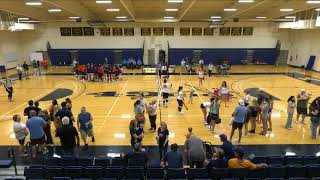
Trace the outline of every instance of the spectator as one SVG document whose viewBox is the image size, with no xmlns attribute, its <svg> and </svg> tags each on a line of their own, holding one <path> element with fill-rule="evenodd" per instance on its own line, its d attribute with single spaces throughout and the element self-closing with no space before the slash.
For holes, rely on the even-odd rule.
<svg viewBox="0 0 320 180">
<path fill-rule="evenodd" d="M 263 131 L 259 133 L 261 134 L 259 135 L 265 135 L 267 134 L 268 126 L 269 112 L 270 108 L 269 99 L 267 98 L 265 98 L 263 103 L 262 103 L 260 107 L 261 110 L 261 114 L 260 119 L 262 120 L 263 126 Z"/>
<path fill-rule="evenodd" d="M 23 67 L 22 69 L 21 65 L 18 65 L 16 68 L 18 74 L 19 80 L 22 80 L 22 75 Z"/>
<path fill-rule="evenodd" d="M 137 61 L 137 69 L 140 69 L 142 66 L 142 62 L 139 58 Z"/>
<path fill-rule="evenodd" d="M 34 110 L 37 114 L 37 110 L 38 110 L 34 105 L 34 104 L 33 100 L 29 100 L 28 103 L 29 106 L 28 107 L 24 109 L 24 116 L 27 116 L 29 120 L 31 118 L 30 111 Z"/>
<path fill-rule="evenodd" d="M 37 114 L 37 117 L 41 111 L 41 108 L 39 108 L 39 101 L 35 101 L 37 102 L 34 102 L 35 110 Z"/>
<path fill-rule="evenodd" d="M 129 127 L 129 129 L 131 137 L 131 145 L 133 148 L 136 143 L 141 143 L 144 136 L 143 129 L 141 133 L 141 128 L 137 126 L 137 120 L 133 119 L 134 120 L 131 120 Z"/>
<path fill-rule="evenodd" d="M 206 167 L 208 171 L 213 170 L 211 169 L 222 168 L 227 168 L 228 166 L 227 160 L 225 159 L 224 158 L 225 155 L 223 150 L 219 148 L 215 148 L 215 152 L 213 157 L 214 158 L 210 160 Z"/>
<path fill-rule="evenodd" d="M 28 156 L 27 152 L 24 145 L 25 143 L 25 139 L 28 135 L 29 133 L 27 128 L 26 125 L 21 122 L 21 118 L 20 115 L 14 115 L 13 118 L 14 123 L 13 124 L 13 130 L 15 134 L 15 136 L 18 141 L 20 146 L 19 147 L 19 152 L 22 157 Z"/>
<path fill-rule="evenodd" d="M 232 142 L 228 141 L 227 136 L 224 134 L 220 134 L 219 136 L 220 138 L 221 143 L 222 141 L 222 145 L 220 147 L 224 152 L 225 158 L 228 160 L 235 157 L 234 154 L 234 150 L 233 152 L 234 146 L 233 148 Z"/>
<path fill-rule="evenodd" d="M 160 127 L 158 129 L 157 137 L 156 137 L 158 144 L 159 148 L 160 160 L 162 160 L 162 157 L 166 154 L 168 146 L 169 136 L 169 130 L 167 128 L 167 124 L 165 122 L 161 122 Z"/>
<path fill-rule="evenodd" d="M 55 117 L 58 117 L 60 122 L 64 116 L 65 118 L 65 116 L 69 118 L 70 120 L 69 125 L 73 125 L 74 118 L 72 113 L 69 109 L 68 111 L 67 103 L 66 102 L 62 102 L 61 105 L 62 109 L 59 110 L 55 115 Z"/>
<path fill-rule="evenodd" d="M 211 77 L 212 77 L 213 67 L 213 65 L 211 61 L 208 66 L 208 76 Z"/>
<path fill-rule="evenodd" d="M 88 112 L 87 112 L 85 107 L 83 107 L 82 106 L 81 111 L 78 115 L 77 122 L 77 126 L 80 133 L 82 139 L 86 148 L 88 145 L 87 140 L 87 136 L 91 137 L 92 142 L 95 142 L 95 138 L 94 137 L 92 121 L 93 121 L 92 115 Z"/>
<path fill-rule="evenodd" d="M 306 117 L 307 113 L 308 102 L 310 98 L 310 94 L 306 92 L 306 90 L 305 89 L 301 89 L 301 91 L 297 96 L 297 116 L 296 123 L 298 124 L 300 123 L 304 125 L 306 124 L 304 120 L 305 120 L 305 115 Z M 301 122 L 299 122 L 299 118 L 301 114 Z"/>
<path fill-rule="evenodd" d="M 157 105 L 156 101 L 151 101 L 153 102 L 150 102 L 147 108 L 147 113 L 148 113 L 151 126 L 151 128 L 149 130 L 153 132 L 157 131 L 156 130 L 156 124 L 157 114 L 156 109 L 157 111 Z"/>
<path fill-rule="evenodd" d="M 232 115 L 234 118 L 232 124 L 232 128 L 230 137 L 230 141 L 232 142 L 232 138 L 236 129 L 238 129 L 239 133 L 238 143 L 242 142 L 241 141 L 242 133 L 242 128 L 245 121 L 245 119 L 247 115 L 247 108 L 246 108 L 243 100 L 241 100 L 240 99 L 239 104 L 235 109 Z"/>
<path fill-rule="evenodd" d="M 311 116 L 310 120 L 311 122 L 310 129 L 311 127 L 311 137 L 312 139 L 316 139 L 317 135 L 317 130 L 320 124 L 320 99 L 316 99 L 310 106 Z"/>
<path fill-rule="evenodd" d="M 192 169 L 195 165 L 196 167 L 197 168 L 202 168 L 206 157 L 205 152 L 203 141 L 199 138 L 194 135 L 191 135 L 185 142 L 184 146 L 187 157 L 187 160 L 191 167 Z"/>
<path fill-rule="evenodd" d="M 72 109 L 72 103 L 70 99 L 71 98 L 66 98 L 65 101 L 67 104 L 66 105 L 68 110 L 71 111 Z"/>
<path fill-rule="evenodd" d="M 69 117 L 66 116 L 62 118 L 62 124 L 63 126 L 57 129 L 56 133 L 56 137 L 59 137 L 63 149 L 64 155 L 74 155 L 75 153 L 75 147 L 78 146 L 79 146 L 80 142 L 78 133 L 75 127 L 70 125 L 70 121 L 71 122 Z"/>
<path fill-rule="evenodd" d="M 140 166 L 147 167 L 148 159 L 147 153 L 145 151 L 143 147 L 142 149 L 142 143 L 136 143 L 133 147 L 133 151 L 130 152 L 125 155 L 124 159 L 128 166 Z"/>
<path fill-rule="evenodd" d="M 181 70 L 184 74 L 186 71 L 186 62 L 183 58 L 181 61 L 181 66 L 182 70 Z"/>
<path fill-rule="evenodd" d="M 161 163 L 161 164 L 163 167 L 174 168 L 183 168 L 183 158 L 181 153 L 179 152 L 178 151 L 178 146 L 175 142 L 174 144 L 171 144 L 171 151 L 167 152 L 164 157 Z"/>
<path fill-rule="evenodd" d="M 40 61 L 37 61 L 37 65 L 38 73 L 39 77 L 41 75 L 41 71 L 40 66 L 41 66 Z"/>
<path fill-rule="evenodd" d="M 194 135 L 193 131 L 192 133 L 193 129 L 194 128 L 190 127 L 188 129 L 188 133 L 186 135 L 186 139 L 187 139 L 192 135 Z"/>
<path fill-rule="evenodd" d="M 31 110 L 30 113 L 31 118 L 28 119 L 26 123 L 26 125 L 30 133 L 30 138 L 32 149 L 32 158 L 36 158 L 36 151 L 37 145 L 39 146 L 40 150 L 44 154 L 48 152 L 44 145 L 45 141 L 45 134 L 43 129 L 46 125 L 46 123 L 44 119 L 36 116 L 36 112 L 35 110 Z"/>
<path fill-rule="evenodd" d="M 34 76 L 38 76 L 38 66 L 36 61 L 34 59 L 32 63 L 33 70 L 33 74 Z"/>
<path fill-rule="evenodd" d="M 41 117 L 45 120 L 47 124 L 44 128 L 45 136 L 46 134 L 46 139 L 45 143 L 48 145 L 52 145 L 53 143 L 53 141 L 51 133 L 51 125 L 50 116 L 47 110 L 43 110 L 45 111 L 40 111 L 39 116 L 40 117 Z"/>
<path fill-rule="evenodd" d="M 143 102 L 144 101 L 142 101 L 138 99 L 134 104 L 134 108 L 135 118 L 138 122 L 138 126 L 140 126 L 140 124 L 145 124 L 145 118 L 144 114 L 145 106 Z"/>
<path fill-rule="evenodd" d="M 27 80 L 29 77 L 28 78 L 29 75 L 29 68 L 27 63 L 26 62 L 25 60 L 23 66 L 22 64 L 24 75 L 24 76 Z"/>
<path fill-rule="evenodd" d="M 244 159 L 244 150 L 241 148 L 236 148 L 235 151 L 235 158 L 229 160 L 228 163 L 228 167 L 232 169 L 245 168 L 252 170 L 261 169 L 261 168 L 265 168 L 269 165 L 263 163 L 259 164 L 255 164 L 248 160 Z"/>
<path fill-rule="evenodd" d="M 49 108 L 50 115 L 51 121 L 54 121 L 54 125 L 56 129 L 57 129 L 57 128 L 62 126 L 60 119 L 55 117 L 55 115 L 60 109 L 60 107 L 57 101 L 58 100 L 52 100 L 52 103 L 50 107 Z"/>
<path fill-rule="evenodd" d="M 295 98 L 294 96 L 290 96 L 288 100 L 287 113 L 288 114 L 287 121 L 285 127 L 287 129 L 292 129 L 292 122 L 295 106 L 296 108 L 295 102 Z"/>
</svg>

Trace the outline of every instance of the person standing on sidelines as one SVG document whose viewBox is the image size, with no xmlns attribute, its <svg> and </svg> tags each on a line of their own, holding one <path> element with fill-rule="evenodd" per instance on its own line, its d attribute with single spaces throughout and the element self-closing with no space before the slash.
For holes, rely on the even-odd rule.
<svg viewBox="0 0 320 180">
<path fill-rule="evenodd" d="M 91 137 L 92 142 L 95 142 L 95 137 L 94 137 L 92 121 L 93 121 L 92 115 L 88 112 L 86 111 L 86 107 L 81 107 L 81 111 L 78 115 L 77 120 L 77 126 L 80 133 L 82 139 L 85 145 L 85 148 L 89 147 L 88 146 L 87 140 L 87 136 Z"/>
<path fill-rule="evenodd" d="M 182 89 L 183 91 L 183 86 L 179 86 L 178 91 L 177 101 L 178 103 L 178 113 L 182 114 L 180 113 L 182 113 L 182 109 L 184 105 L 184 100 L 183 93 Z"/>
<path fill-rule="evenodd" d="M 33 74 L 34 76 L 38 76 L 38 66 L 36 61 L 34 59 L 32 63 L 33 69 Z"/>
<path fill-rule="evenodd" d="M 213 68 L 213 64 L 210 62 L 208 66 L 208 76 L 211 77 L 212 77 Z"/>
<path fill-rule="evenodd" d="M 212 101 L 211 101 L 209 114 L 208 119 L 208 123 L 209 121 L 211 131 L 214 133 L 214 129 L 217 122 L 216 122 L 219 118 L 220 106 L 220 102 L 218 97 L 214 97 L 216 98 L 211 98 Z"/>
<path fill-rule="evenodd" d="M 36 111 L 32 110 L 31 109 L 30 114 L 31 118 L 27 120 L 26 125 L 30 133 L 30 138 L 32 149 L 32 158 L 36 158 L 37 151 L 37 144 L 42 153 L 45 154 L 48 152 L 44 145 L 45 143 L 45 134 L 44 130 L 43 130 L 46 125 L 47 124 L 43 118 L 39 117 L 37 117 Z"/>
<path fill-rule="evenodd" d="M 28 156 L 27 152 L 24 145 L 25 143 L 25 138 L 28 136 L 29 132 L 26 126 L 26 125 L 21 122 L 21 118 L 20 115 L 14 115 L 13 118 L 14 123 L 13 124 L 13 130 L 15 134 L 15 136 L 18 141 L 20 146 L 19 145 L 19 150 L 20 156 L 24 156 L 22 157 Z"/>
<path fill-rule="evenodd" d="M 308 102 L 310 98 L 310 95 L 307 93 L 305 89 L 301 89 L 301 91 L 297 96 L 297 111 L 296 124 L 301 124 L 306 125 L 305 121 L 303 120 L 305 120 L 305 116 L 307 115 Z M 301 114 L 301 122 L 299 122 L 299 118 Z"/>
<path fill-rule="evenodd" d="M 169 138 L 169 131 L 167 127 L 167 124 L 165 122 L 161 122 L 157 132 L 157 136 L 156 138 L 158 143 L 159 149 L 160 160 L 162 160 L 163 156 L 167 153 Z"/>
<path fill-rule="evenodd" d="M 269 113 L 270 109 L 269 100 L 268 98 L 265 98 L 264 101 L 260 107 L 261 111 L 261 118 L 263 125 L 263 131 L 259 133 L 261 134 L 259 135 L 266 135 L 268 130 L 268 125 Z"/>
<path fill-rule="evenodd" d="M 8 98 L 9 102 L 12 102 L 13 93 L 14 91 L 13 92 L 13 87 L 14 81 L 13 81 L 7 77 L 6 78 L 4 82 L 4 84 L 5 90 L 6 90 L 8 94 Z"/>
<path fill-rule="evenodd" d="M 22 75 L 23 67 L 22 69 L 21 65 L 18 65 L 16 68 L 18 74 L 19 80 L 22 80 Z"/>
<path fill-rule="evenodd" d="M 200 89 L 202 86 L 202 84 L 205 78 L 204 77 L 205 73 L 202 66 L 201 66 L 198 72 L 199 87 Z"/>
<path fill-rule="evenodd" d="M 243 126 L 245 121 L 245 119 L 247 115 L 247 108 L 246 108 L 243 100 L 241 100 L 240 99 L 239 104 L 235 109 L 232 115 L 234 118 L 232 124 L 232 128 L 230 137 L 230 141 L 232 142 L 232 138 L 236 129 L 238 129 L 239 133 L 238 143 L 240 144 L 241 143 L 242 131 Z"/>
<path fill-rule="evenodd" d="M 27 80 L 29 77 L 29 68 L 27 63 L 26 62 L 25 60 L 23 66 L 22 64 L 24 75 L 24 76 Z"/>
<path fill-rule="evenodd" d="M 228 99 L 229 101 L 229 91 L 226 81 L 223 81 L 219 91 L 221 99 L 224 103 L 225 107 L 228 107 L 227 104 Z"/>
<path fill-rule="evenodd" d="M 183 58 L 181 61 L 181 72 L 184 73 L 186 72 L 186 62 Z"/>
<path fill-rule="evenodd" d="M 147 114 L 148 112 L 151 128 L 149 130 L 153 132 L 157 131 L 156 130 L 156 126 L 157 112 L 156 113 L 157 107 L 157 101 L 153 101 L 151 102 L 150 102 L 147 108 Z"/>
<path fill-rule="evenodd" d="M 294 96 L 290 96 L 288 100 L 287 114 L 288 114 L 287 122 L 286 123 L 285 128 L 290 130 L 291 128 L 292 130 L 292 122 L 295 106 L 296 108 L 295 102 L 295 98 Z"/>
<path fill-rule="evenodd" d="M 59 137 L 61 145 L 63 149 L 63 152 L 65 156 L 74 156 L 76 152 L 75 151 L 75 147 L 80 145 L 80 141 L 78 133 L 75 127 L 69 124 L 71 121 L 69 117 L 66 116 L 62 118 L 62 127 L 59 127 L 56 131 L 56 137 Z"/>
<path fill-rule="evenodd" d="M 165 80 L 164 78 L 164 81 L 162 85 L 162 91 L 163 101 L 163 105 L 164 107 L 168 107 L 168 102 L 171 86 L 172 88 L 172 84 L 168 83 L 166 78 Z"/>
</svg>

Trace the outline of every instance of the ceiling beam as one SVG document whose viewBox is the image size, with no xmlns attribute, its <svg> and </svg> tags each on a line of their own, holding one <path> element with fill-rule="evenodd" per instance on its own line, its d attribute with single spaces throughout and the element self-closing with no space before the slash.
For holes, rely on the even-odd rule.
<svg viewBox="0 0 320 180">
<path fill-rule="evenodd" d="M 125 10 L 126 8 L 126 10 L 130 16 L 131 16 L 132 20 L 136 21 L 136 16 L 135 12 L 134 7 L 131 0 L 120 0 L 120 2 L 124 8 Z"/>
<path fill-rule="evenodd" d="M 44 2 L 45 2 L 52 5 L 56 7 L 58 7 L 70 13 L 74 16 L 78 16 L 85 20 L 89 20 L 96 19 L 98 16 L 93 12 L 86 8 L 82 2 L 78 0 L 44 0 Z"/>
<path fill-rule="evenodd" d="M 290 15 L 293 15 L 300 12 L 306 11 L 312 9 L 319 8 L 319 5 L 314 5 L 314 6 L 307 8 L 301 9 L 291 12 L 285 13 L 287 14 L 283 14 L 280 16 L 275 16 L 271 18 L 278 18 Z"/>
<path fill-rule="evenodd" d="M 237 16 L 246 12 L 262 5 L 263 5 L 263 4 L 268 2 L 269 4 L 270 2 L 273 3 L 275 1 L 279 1 L 277 0 L 273 0 L 272 2 L 269 0 L 264 0 L 260 2 L 255 4 L 252 6 L 250 6 L 250 7 L 243 10 L 239 12 L 232 15 L 226 17 L 226 19 L 232 18 Z"/>
<path fill-rule="evenodd" d="M 181 21 L 183 18 L 194 5 L 197 1 L 198 0 L 192 0 L 187 6 L 185 9 L 181 9 L 181 10 L 178 15 L 178 21 Z"/>
</svg>

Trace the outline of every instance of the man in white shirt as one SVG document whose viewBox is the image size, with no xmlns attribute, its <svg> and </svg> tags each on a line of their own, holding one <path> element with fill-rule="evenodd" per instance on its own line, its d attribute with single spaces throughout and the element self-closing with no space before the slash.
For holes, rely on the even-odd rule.
<svg viewBox="0 0 320 180">
<path fill-rule="evenodd" d="M 203 58 L 202 60 L 201 58 L 199 61 L 199 65 L 202 69 L 203 68 L 204 62 Z"/>
<path fill-rule="evenodd" d="M 186 62 L 183 58 L 181 61 L 181 64 L 182 72 L 186 72 Z"/>
<path fill-rule="evenodd" d="M 166 78 L 165 80 L 164 78 L 164 83 L 162 85 L 162 89 L 163 101 L 163 105 L 166 107 L 168 107 L 168 101 L 170 90 L 172 86 L 172 84 L 168 83 Z"/>
<path fill-rule="evenodd" d="M 15 138 L 18 140 L 20 147 L 19 145 L 19 150 L 20 156 L 28 156 L 27 151 L 25 151 L 25 145 L 24 147 L 25 141 L 26 136 L 28 136 L 29 132 L 25 124 L 21 123 L 21 119 L 20 115 L 14 115 L 13 118 L 14 123 L 13 124 L 13 130 L 15 134 Z"/>
</svg>

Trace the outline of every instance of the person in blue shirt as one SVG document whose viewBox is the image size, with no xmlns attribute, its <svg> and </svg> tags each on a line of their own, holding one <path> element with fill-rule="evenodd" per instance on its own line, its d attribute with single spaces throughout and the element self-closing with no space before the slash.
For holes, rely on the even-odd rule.
<svg viewBox="0 0 320 180">
<path fill-rule="evenodd" d="M 62 102 L 61 105 L 62 109 L 59 110 L 55 115 L 55 117 L 59 117 L 60 121 L 61 121 L 63 117 L 67 116 L 70 120 L 70 125 L 73 125 L 74 118 L 72 113 L 69 109 L 68 111 L 67 103 L 66 102 Z"/>
<path fill-rule="evenodd" d="M 183 157 L 181 153 L 179 152 L 178 151 L 178 146 L 175 142 L 174 144 L 171 144 L 171 151 L 167 152 L 164 157 L 161 163 L 161 164 L 163 167 L 174 168 L 183 168 Z"/>
<path fill-rule="evenodd" d="M 77 126 L 79 131 L 81 135 L 81 137 L 86 147 L 88 146 L 87 139 L 86 141 L 87 136 L 91 137 L 93 143 L 95 140 L 94 136 L 92 123 L 93 119 L 91 114 L 88 112 L 87 112 L 85 107 L 82 107 L 81 109 L 81 113 L 78 114 L 77 122 Z"/>
<path fill-rule="evenodd" d="M 27 120 L 26 125 L 30 133 L 30 138 L 32 149 L 32 158 L 36 158 L 36 154 L 37 146 L 38 145 L 43 154 L 47 153 L 48 152 L 44 145 L 45 143 L 45 133 L 43 129 L 46 125 L 47 124 L 45 120 L 43 118 L 39 117 L 37 117 L 37 113 L 35 110 L 31 110 L 30 113 L 31 118 Z"/>
<path fill-rule="evenodd" d="M 246 118 L 248 110 L 247 109 L 243 100 L 241 100 L 240 99 L 239 104 L 235 109 L 232 115 L 233 117 L 232 128 L 230 137 L 230 141 L 232 142 L 232 138 L 236 129 L 238 129 L 239 133 L 239 137 L 238 142 L 239 143 L 241 142 L 242 132 L 242 128 Z"/>
<path fill-rule="evenodd" d="M 235 157 L 234 150 L 234 145 L 233 147 L 232 142 L 228 141 L 227 136 L 224 134 L 220 134 L 219 136 L 220 138 L 221 143 L 222 141 L 222 145 L 220 147 L 224 152 L 225 159 L 229 160 L 230 159 L 234 158 Z"/>
</svg>

